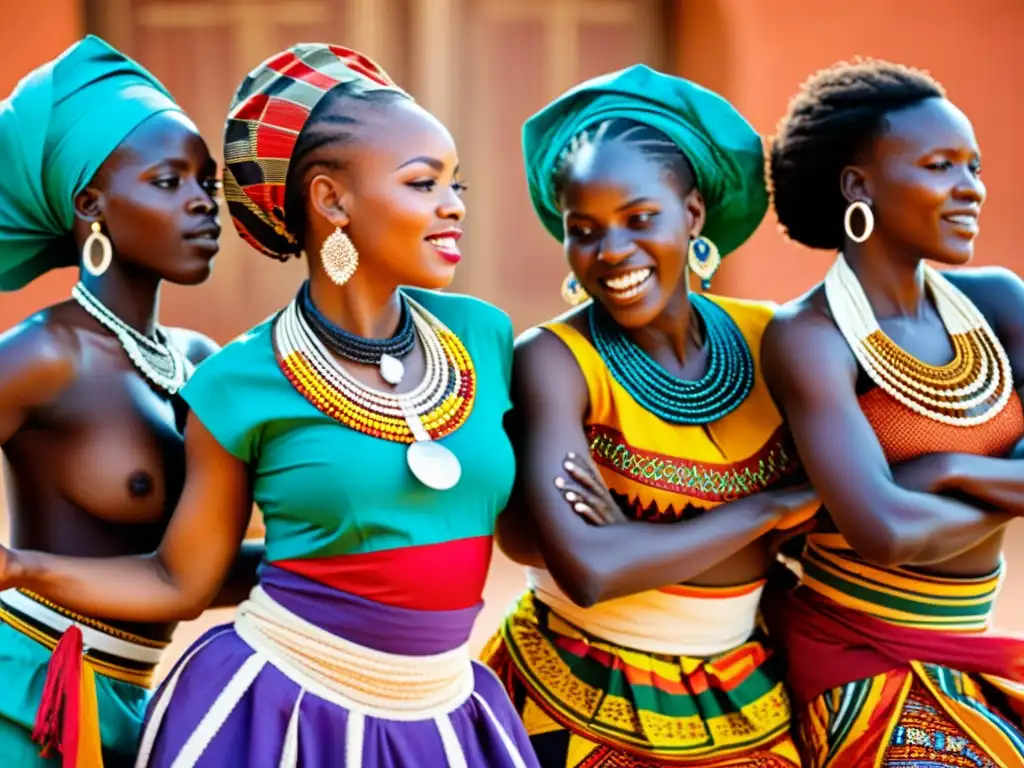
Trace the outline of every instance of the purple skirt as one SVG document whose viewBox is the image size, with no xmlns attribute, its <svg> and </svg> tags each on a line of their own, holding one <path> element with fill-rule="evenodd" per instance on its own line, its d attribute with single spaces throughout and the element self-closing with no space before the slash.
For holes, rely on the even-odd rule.
<svg viewBox="0 0 1024 768">
<path fill-rule="evenodd" d="M 409 714 L 397 720 L 338 704 L 302 685 L 241 638 L 232 624 L 211 629 L 185 654 L 154 697 L 148 712 L 138 766 L 186 768 L 237 766 L 248 768 L 491 768 L 540 768 L 522 725 L 498 679 L 488 669 L 472 661 L 473 690 L 444 714 L 433 713 L 421 720 Z M 406 657 L 441 655 L 465 644 L 480 606 L 458 611 L 421 611 L 388 606 L 353 596 L 271 566 L 263 571 L 260 587 L 280 606 L 331 635 L 374 651 Z M 208 712 L 219 710 L 213 727 Z"/>
</svg>

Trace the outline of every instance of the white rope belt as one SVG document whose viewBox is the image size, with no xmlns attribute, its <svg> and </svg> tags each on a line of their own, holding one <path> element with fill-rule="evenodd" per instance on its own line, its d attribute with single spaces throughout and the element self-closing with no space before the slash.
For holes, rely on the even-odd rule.
<svg viewBox="0 0 1024 768">
<path fill-rule="evenodd" d="M 345 708 L 407 713 L 420 718 L 454 710 L 467 700 L 474 688 L 474 676 L 467 644 L 440 654 L 425 656 L 402 656 L 370 649 L 334 635 L 302 619 L 269 597 L 258 585 L 247 601 L 239 606 L 235 622 L 235 630 L 243 640 L 296 682 L 313 692 L 323 688 Z"/>
</svg>

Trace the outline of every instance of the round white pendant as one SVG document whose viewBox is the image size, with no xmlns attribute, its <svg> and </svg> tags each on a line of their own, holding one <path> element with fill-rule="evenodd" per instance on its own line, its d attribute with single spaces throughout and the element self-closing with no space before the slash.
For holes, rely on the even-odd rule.
<svg viewBox="0 0 1024 768">
<path fill-rule="evenodd" d="M 393 386 L 397 385 L 402 381 L 405 372 L 404 365 L 400 360 L 388 354 L 382 354 L 379 364 L 379 368 L 380 374 L 384 381 Z"/>
<path fill-rule="evenodd" d="M 429 488 L 441 491 L 450 489 L 459 482 L 461 475 L 461 465 L 458 459 L 448 448 L 433 441 L 412 442 L 407 451 L 407 462 L 410 469 L 419 481 Z"/>
</svg>

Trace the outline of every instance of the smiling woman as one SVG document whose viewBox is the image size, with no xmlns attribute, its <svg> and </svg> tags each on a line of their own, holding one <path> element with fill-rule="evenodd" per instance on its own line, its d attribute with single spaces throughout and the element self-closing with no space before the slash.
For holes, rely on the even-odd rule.
<svg viewBox="0 0 1024 768">
<path fill-rule="evenodd" d="M 809 476 L 829 515 L 802 555 L 804 586 L 774 602 L 768 614 L 786 652 L 809 766 L 1020 765 L 1024 759 L 1020 658 L 1024 658 L 1024 642 L 981 635 L 989 626 L 1003 574 L 1002 552 L 1007 521 L 1024 514 L 1024 465 L 1019 458 L 1024 430 L 1020 393 L 1024 368 L 1024 282 L 1006 270 L 972 269 L 939 272 L 924 262 L 961 267 L 974 255 L 979 215 L 987 193 L 980 177 L 980 151 L 971 123 L 926 73 L 886 62 L 840 63 L 812 76 L 796 95 L 773 143 L 770 168 L 778 219 L 794 241 L 839 253 L 825 281 L 781 309 L 766 332 L 762 352 L 766 379 L 788 422 Z"/>
<path fill-rule="evenodd" d="M 694 764 L 780 767 L 798 765 L 786 692 L 756 621 L 759 599 L 779 545 L 814 515 L 819 503 L 813 491 L 792 485 L 797 463 L 759 373 L 759 339 L 774 309 L 769 305 L 689 292 L 691 271 L 708 283 L 720 259 L 747 240 L 767 208 L 761 139 L 731 104 L 693 83 L 638 66 L 582 83 L 543 109 L 523 126 L 531 197 L 544 225 L 561 240 L 573 275 L 592 300 L 524 335 L 516 345 L 513 434 L 520 470 L 514 499 L 500 519 L 500 543 L 508 556 L 528 566 L 528 589 L 485 653 L 518 707 L 544 768 Z"/>
<path fill-rule="evenodd" d="M 338 46 L 305 43 L 283 51 L 257 66 L 236 92 L 225 130 L 225 193 L 236 228 L 255 249 L 275 259 L 306 255 L 310 276 L 287 307 L 207 360 L 182 392 L 191 412 L 186 441 L 188 471 L 184 493 L 156 555 L 101 564 L 15 550 L 0 567 L 0 583 L 26 587 L 79 609 L 122 619 L 165 620 L 193 616 L 209 604 L 231 561 L 256 501 L 266 521 L 267 559 L 260 582 L 231 625 L 215 628 L 192 647 L 157 694 L 140 747 L 139 766 L 243 765 L 258 768 L 391 765 L 529 768 L 536 764 L 520 723 L 496 679 L 470 658 L 467 646 L 491 558 L 493 525 L 513 483 L 514 457 L 502 423 L 508 409 L 513 334 L 508 316 L 480 300 L 436 291 L 453 280 L 464 208 L 456 148 L 448 131 L 365 56 Z"/>
</svg>

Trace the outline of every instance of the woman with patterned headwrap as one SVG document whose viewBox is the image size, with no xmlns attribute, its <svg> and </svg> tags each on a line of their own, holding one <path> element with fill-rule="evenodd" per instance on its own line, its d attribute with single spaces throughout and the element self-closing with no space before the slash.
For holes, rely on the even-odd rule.
<svg viewBox="0 0 1024 768">
<path fill-rule="evenodd" d="M 520 476 L 513 502 L 501 517 L 501 544 L 509 556 L 528 566 L 528 588 L 485 653 L 520 712 L 542 765 L 551 768 L 641 767 L 675 765 L 781 767 L 799 764 L 790 729 L 790 709 L 779 671 L 756 625 L 759 599 L 779 544 L 803 528 L 819 506 L 814 492 L 794 485 L 796 459 L 760 374 L 759 346 L 772 306 L 689 292 L 690 272 L 701 278 L 706 291 L 721 257 L 741 245 L 759 225 L 767 207 L 761 139 L 723 98 L 685 80 L 637 66 L 580 84 L 527 120 L 522 133 L 531 197 L 543 224 L 564 246 L 580 306 L 523 336 L 516 346 L 513 397 Z M 530 520 L 535 542 L 522 536 Z"/>
<path fill-rule="evenodd" d="M 502 421 L 509 408 L 512 326 L 503 312 L 470 297 L 439 293 L 454 277 L 463 207 L 456 149 L 448 131 L 366 57 L 342 47 L 303 43 L 269 58 L 245 79 L 235 96 L 225 129 L 226 194 L 236 227 L 249 244 L 274 259 L 306 255 L 310 276 L 287 307 L 207 360 L 182 392 L 192 412 L 187 430 L 188 472 L 184 494 L 156 556 L 95 563 L 10 551 L 0 581 L 25 586 L 80 609 L 137 620 L 165 620 L 194 615 L 211 600 L 246 526 L 253 499 L 266 521 L 267 559 L 260 582 L 231 625 L 212 629 L 189 650 L 155 697 L 140 749 L 139 766 L 349 766 L 530 768 L 536 764 L 525 733 L 498 680 L 469 656 L 467 645 L 489 564 L 494 522 L 512 487 L 515 460 Z"/>
<path fill-rule="evenodd" d="M 161 281 L 193 286 L 207 279 L 218 244 L 216 164 L 196 128 L 153 75 L 96 37 L 87 37 L 24 78 L 0 107 L 0 290 L 15 291 L 51 269 L 80 265 L 81 273 L 70 300 L 44 309 L 0 337 L 0 444 L 9 467 L 7 487 L 13 544 L 20 548 L 96 559 L 141 554 L 155 550 L 182 488 L 185 457 L 183 435 L 186 407 L 178 394 L 196 364 L 216 349 L 212 342 L 196 332 L 159 326 L 156 314 Z M 0 593 L 0 756 L 11 765 L 99 766 L 102 753 L 109 766 L 134 758 L 153 674 L 175 625 L 170 616 L 136 617 L 138 621 L 113 621 L 94 606 L 52 602 L 26 589 Z M 246 584 L 253 584 L 260 547 L 252 555 Z M 115 595 L 125 585 L 106 582 L 102 588 Z"/>
</svg>

